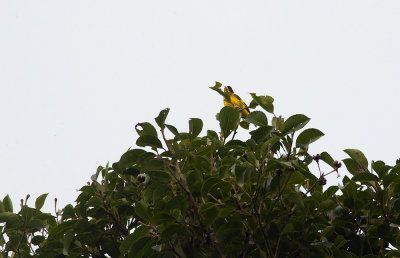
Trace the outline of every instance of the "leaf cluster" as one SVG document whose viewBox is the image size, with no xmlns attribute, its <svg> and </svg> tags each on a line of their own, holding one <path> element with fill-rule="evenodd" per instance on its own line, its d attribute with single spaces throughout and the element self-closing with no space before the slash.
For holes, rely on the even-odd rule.
<svg viewBox="0 0 400 258">
<path fill-rule="evenodd" d="M 74 205 L 68 205 L 54 215 L 40 212 L 47 195 L 38 196 L 33 209 L 22 200 L 20 212 L 14 212 L 10 199 L 7 195 L 0 203 L 0 257 L 6 257 L 11 254 L 23 257 L 277 257 L 360 257 L 399 256 L 400 236 L 400 164 L 390 166 L 381 161 L 372 162 L 371 167 L 361 151 L 353 149 L 344 150 L 350 157 L 342 161 L 352 177 L 344 176 L 342 186 L 324 187 L 327 175 L 338 172 L 341 164 L 325 152 L 313 156 L 308 152 L 310 144 L 322 136 L 322 132 L 314 128 L 303 129 L 311 119 L 300 113 L 285 119 L 274 114 L 273 97 L 251 94 L 253 100 L 249 108 L 259 107 L 263 110 L 254 110 L 241 121 L 239 110 L 232 107 L 223 107 L 217 115 L 221 131 L 203 130 L 203 120 L 196 118 L 189 119 L 188 131 L 182 132 L 166 121 L 170 109 L 163 109 L 155 119 L 157 127 L 148 122 L 138 123 L 135 128 L 138 136 L 136 144 L 139 148 L 130 149 L 122 155 L 118 162 L 98 168 L 88 184 L 82 187 Z M 242 140 L 233 138 L 240 125 L 250 133 L 248 139 Z M 320 169 L 320 162 L 326 163 L 331 169 L 325 172 Z M 318 166 L 318 171 L 311 171 L 313 161 Z M 212 89 L 218 91 L 222 84 L 217 84 Z"/>
</svg>

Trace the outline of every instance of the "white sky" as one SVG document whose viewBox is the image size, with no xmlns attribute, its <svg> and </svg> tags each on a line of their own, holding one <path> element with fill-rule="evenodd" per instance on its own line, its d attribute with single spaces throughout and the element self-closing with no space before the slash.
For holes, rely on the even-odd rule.
<svg viewBox="0 0 400 258">
<path fill-rule="evenodd" d="M 59 197 L 60 208 L 76 199 L 78 189 L 88 181 L 98 166 L 116 161 L 137 140 L 134 125 L 138 122 L 151 121 L 165 107 L 171 107 L 168 122 L 177 126 L 179 130 L 187 130 L 189 117 L 202 117 L 206 129 L 218 129 L 214 116 L 222 106 L 221 96 L 209 89 L 216 80 L 231 86 L 245 101 L 250 102 L 249 92 L 272 95 L 275 99 L 276 113 L 286 117 L 300 112 L 312 118 L 308 126 L 322 130 L 326 135 L 309 149 L 313 153 L 328 151 L 336 159 L 346 158 L 343 148 L 360 148 L 370 160 L 383 160 L 392 165 L 400 155 L 398 133 L 400 112 L 398 107 L 400 74 L 400 1 L 321 1 L 210 1 L 1 1 L 0 6 L 0 163 L 0 199 L 10 193 L 16 207 L 27 192 L 31 194 L 31 206 L 38 195 L 49 192 L 46 209 L 51 210 L 53 197 Z M 338 179 L 334 176 L 327 179 L 333 183 Z"/>
</svg>

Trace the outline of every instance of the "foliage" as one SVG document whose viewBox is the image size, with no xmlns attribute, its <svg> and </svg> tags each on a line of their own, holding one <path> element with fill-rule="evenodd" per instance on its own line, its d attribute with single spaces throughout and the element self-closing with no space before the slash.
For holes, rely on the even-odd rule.
<svg viewBox="0 0 400 258">
<path fill-rule="evenodd" d="M 82 187 L 74 205 L 68 205 L 54 215 L 40 212 L 47 194 L 41 196 L 36 199 L 34 208 L 27 205 L 27 199 L 21 202 L 20 210 L 14 213 L 10 197 L 6 196 L 0 203 L 0 257 L 16 256 L 59 257 L 281 257 L 359 257 L 399 256 L 400 236 L 400 164 L 390 166 L 381 161 L 372 162 L 371 167 L 361 151 L 353 149 L 344 150 L 350 157 L 342 161 L 351 175 L 343 177 L 343 186 L 322 187 L 326 184 L 326 175 L 337 172 L 342 165 L 325 152 L 313 156 L 308 153 L 309 145 L 324 134 L 316 128 L 303 129 L 310 120 L 306 115 L 297 114 L 285 119 L 274 114 L 273 97 L 251 94 L 253 100 L 249 107 L 253 109 L 258 107 L 270 114 L 260 110 L 254 111 L 240 123 L 239 111 L 232 107 L 223 107 L 218 116 L 221 131 L 203 130 L 203 121 L 197 118 L 190 119 L 188 132 L 180 132 L 172 125 L 166 123 L 169 109 L 162 110 L 156 119 L 157 129 L 150 123 L 139 123 L 135 128 L 139 136 L 135 145 L 144 148 L 133 148 L 124 153 L 118 162 L 98 168 L 90 183 Z M 253 125 L 247 140 L 234 139 L 239 124 L 244 122 Z M 319 168 L 322 161 L 331 167 L 330 171 L 324 172 Z M 311 162 L 316 162 L 317 172 L 310 171 Z M 217 84 L 212 89 L 218 91 L 221 84 Z"/>
</svg>

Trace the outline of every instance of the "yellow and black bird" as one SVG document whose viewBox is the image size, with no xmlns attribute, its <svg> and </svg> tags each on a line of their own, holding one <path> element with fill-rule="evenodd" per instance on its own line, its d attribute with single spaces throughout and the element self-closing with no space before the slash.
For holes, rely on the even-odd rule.
<svg viewBox="0 0 400 258">
<path fill-rule="evenodd" d="M 231 106 L 237 108 L 241 113 L 241 115 L 244 119 L 250 112 L 250 111 L 248 107 L 244 101 L 237 95 L 234 93 L 233 89 L 229 86 L 225 86 L 224 88 L 224 92 L 228 94 L 230 98 L 231 99 L 228 99 L 224 98 L 224 106 Z"/>
</svg>

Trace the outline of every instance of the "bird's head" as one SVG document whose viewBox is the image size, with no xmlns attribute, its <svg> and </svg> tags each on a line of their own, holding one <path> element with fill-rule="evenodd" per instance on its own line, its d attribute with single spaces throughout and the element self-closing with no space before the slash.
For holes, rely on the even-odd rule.
<svg viewBox="0 0 400 258">
<path fill-rule="evenodd" d="M 232 94 L 230 93 L 234 93 L 233 89 L 229 86 L 225 86 L 224 88 L 224 92 Z"/>
</svg>

